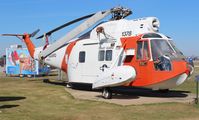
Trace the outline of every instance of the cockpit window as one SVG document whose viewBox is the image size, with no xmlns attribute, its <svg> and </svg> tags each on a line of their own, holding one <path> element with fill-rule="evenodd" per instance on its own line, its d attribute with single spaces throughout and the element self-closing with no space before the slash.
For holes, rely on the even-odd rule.
<svg viewBox="0 0 199 120">
<path fill-rule="evenodd" d="M 171 47 L 167 40 L 159 40 L 153 39 L 155 40 L 151 40 L 151 47 L 153 60 L 154 62 L 155 70 L 160 71 L 170 71 L 172 70 L 172 66 L 170 57 L 174 54 L 174 50 Z"/>
<path fill-rule="evenodd" d="M 153 33 L 146 33 L 148 34 L 144 34 L 142 38 L 162 38 L 159 34 Z"/>
<path fill-rule="evenodd" d="M 151 44 L 152 56 L 155 61 L 158 57 L 165 55 L 169 56 L 173 54 L 174 52 L 170 45 L 169 44 L 167 40 L 161 40 L 157 39 L 159 40 L 153 39 L 155 40 L 151 40 Z"/>
<path fill-rule="evenodd" d="M 169 42 L 173 48 L 176 52 L 178 54 L 184 55 L 183 54 L 178 48 L 177 48 L 172 40 L 169 40 Z"/>
</svg>

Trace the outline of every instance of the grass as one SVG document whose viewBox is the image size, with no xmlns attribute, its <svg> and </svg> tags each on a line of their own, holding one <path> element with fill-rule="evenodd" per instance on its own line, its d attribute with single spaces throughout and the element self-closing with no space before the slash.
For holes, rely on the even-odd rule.
<svg viewBox="0 0 199 120">
<path fill-rule="evenodd" d="M 64 86 L 44 83 L 42 81 L 43 78 L 23 78 L 23 79 L 12 77 L 0 77 L 0 120 L 46 120 L 44 119 L 53 120 L 107 120 L 133 120 L 131 119 L 140 120 L 186 120 L 199 119 L 199 106 L 193 104 L 177 103 L 166 103 L 156 104 L 123 106 L 100 102 L 74 99 L 71 95 L 64 90 Z M 178 90 L 182 90 L 186 91 L 195 92 L 195 85 L 194 78 L 199 68 L 196 69 L 192 77 L 182 85 L 175 89 Z M 56 79 L 51 76 L 50 80 L 51 79 Z"/>
<path fill-rule="evenodd" d="M 196 93 L 196 85 L 195 78 L 196 80 L 195 76 L 198 75 L 199 75 L 199 67 L 195 67 L 197 68 L 194 68 L 194 72 L 193 73 L 188 79 L 189 80 L 187 80 L 181 85 L 174 89 L 177 90 L 182 90 L 189 91 L 193 93 Z"/>
</svg>

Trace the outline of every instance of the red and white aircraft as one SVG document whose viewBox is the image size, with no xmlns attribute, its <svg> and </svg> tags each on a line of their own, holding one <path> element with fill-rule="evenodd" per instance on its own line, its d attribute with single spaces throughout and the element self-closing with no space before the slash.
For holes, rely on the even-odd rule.
<svg viewBox="0 0 199 120">
<path fill-rule="evenodd" d="M 110 88 L 112 87 L 124 85 L 125 86 L 130 86 L 148 88 L 155 90 L 167 90 L 182 84 L 187 78 L 190 72 L 190 68 L 184 58 L 184 55 L 177 48 L 170 37 L 164 35 L 158 32 L 160 23 L 158 19 L 154 17 L 148 17 L 131 20 L 123 19 L 132 13 L 131 10 L 118 7 L 106 11 L 102 11 L 76 19 L 47 33 L 46 36 L 50 35 L 54 32 L 64 27 L 84 19 L 89 18 L 63 37 L 47 47 L 41 47 L 35 48 L 34 44 L 31 42 L 30 37 L 34 36 L 38 31 L 37 31 L 32 34 L 4 34 L 2 35 L 22 36 L 30 53 L 33 58 L 60 69 L 67 73 L 68 77 L 68 82 L 71 83 L 92 84 L 93 89 L 99 88 L 103 88 L 103 98 L 111 98 L 112 94 Z M 100 23 L 92 29 L 84 34 L 80 35 L 86 30 L 104 18 L 109 15 L 110 13 L 113 17 L 108 21 Z M 37 37 L 42 39 L 43 36 Z"/>
</svg>

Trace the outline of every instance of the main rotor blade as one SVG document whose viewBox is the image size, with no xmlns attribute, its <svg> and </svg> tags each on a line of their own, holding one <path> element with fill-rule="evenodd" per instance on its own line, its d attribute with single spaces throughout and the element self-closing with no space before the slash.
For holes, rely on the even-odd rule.
<svg viewBox="0 0 199 120">
<path fill-rule="evenodd" d="M 50 31 L 45 34 L 45 35 L 49 35 L 48 36 L 57 31 L 63 28 L 72 24 L 80 21 L 90 17 L 94 15 L 95 14 L 91 14 L 84 16 L 80 18 L 78 18 L 69 22 L 66 23 Z M 45 36 L 43 35 L 40 36 L 35 39 L 39 39 Z"/>
<path fill-rule="evenodd" d="M 50 46 L 43 51 L 41 53 L 41 57 L 44 58 L 45 58 L 53 52 L 57 50 L 63 46 L 65 44 L 87 29 L 98 22 L 99 21 L 110 14 L 111 12 L 112 11 L 108 10 L 104 12 L 100 12 L 102 11 L 96 13 L 96 14 L 89 18 L 77 27 L 65 35 L 65 36 L 58 40 Z"/>
</svg>

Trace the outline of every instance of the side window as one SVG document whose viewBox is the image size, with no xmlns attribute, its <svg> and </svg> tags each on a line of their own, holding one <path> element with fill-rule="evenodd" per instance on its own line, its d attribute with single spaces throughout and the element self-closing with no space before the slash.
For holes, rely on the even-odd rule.
<svg viewBox="0 0 199 120">
<path fill-rule="evenodd" d="M 145 60 L 149 59 L 149 50 L 148 41 L 144 41 L 143 55 L 143 59 Z"/>
<path fill-rule="evenodd" d="M 107 50 L 106 53 L 106 61 L 111 61 L 112 59 L 112 50 Z"/>
<path fill-rule="evenodd" d="M 85 51 L 81 51 L 80 53 L 79 51 L 79 63 L 84 63 L 85 62 L 85 58 L 86 54 Z"/>
<path fill-rule="evenodd" d="M 146 60 L 148 60 L 150 58 L 149 55 L 148 42 L 149 41 L 140 41 L 138 42 L 137 43 L 137 59 Z"/>
<path fill-rule="evenodd" d="M 104 61 L 105 55 L 105 51 L 104 50 L 100 50 L 98 54 L 98 61 Z"/>
<path fill-rule="evenodd" d="M 142 59 L 142 46 L 143 42 L 139 41 L 138 43 L 137 41 L 137 59 Z"/>
<path fill-rule="evenodd" d="M 112 50 L 105 50 L 107 51 L 103 50 L 100 50 L 98 53 L 98 61 L 112 61 Z"/>
</svg>

